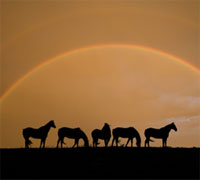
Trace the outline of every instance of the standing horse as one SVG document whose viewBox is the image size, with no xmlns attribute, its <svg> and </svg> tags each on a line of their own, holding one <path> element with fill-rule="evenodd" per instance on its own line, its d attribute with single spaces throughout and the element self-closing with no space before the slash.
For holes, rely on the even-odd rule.
<svg viewBox="0 0 200 180">
<path fill-rule="evenodd" d="M 88 139 L 85 133 L 79 128 L 76 128 L 72 129 L 74 128 L 62 127 L 64 128 L 60 128 L 58 131 L 58 135 L 57 148 L 59 147 L 59 143 L 61 143 L 61 149 L 63 146 L 64 143 L 65 145 L 64 141 L 64 137 L 71 138 L 71 139 L 75 139 L 75 143 L 74 143 L 73 147 L 77 146 L 78 148 L 79 139 L 81 139 L 82 138 L 84 142 L 84 146 L 86 147 L 90 146 L 89 145 Z"/>
<path fill-rule="evenodd" d="M 37 129 L 32 128 L 30 127 L 23 129 L 23 136 L 25 140 L 25 147 L 28 148 L 29 148 L 29 145 L 33 143 L 29 140 L 30 137 L 34 138 L 41 139 L 40 148 L 41 148 L 43 144 L 43 149 L 45 146 L 45 142 L 48 135 L 48 133 L 51 127 L 56 128 L 55 124 L 53 120 L 50 121 L 45 125 Z"/>
<path fill-rule="evenodd" d="M 119 140 L 118 141 L 119 137 L 126 138 L 128 138 L 128 140 L 125 146 L 126 148 L 128 144 L 131 140 L 131 147 L 133 147 L 133 138 L 136 138 L 137 142 L 136 143 L 137 147 L 140 147 L 141 143 L 141 139 L 139 134 L 137 130 L 136 129 L 132 127 L 124 128 L 118 127 L 120 128 L 118 128 L 113 129 L 112 133 L 113 135 L 112 146 L 113 146 L 115 141 L 116 145 L 117 146 L 118 146 Z"/>
<path fill-rule="evenodd" d="M 167 145 L 167 139 L 169 135 L 170 130 L 172 129 L 176 131 L 177 131 L 177 129 L 174 123 L 172 123 L 168 125 L 159 129 L 150 128 L 146 129 L 144 133 L 146 138 L 145 143 L 145 148 L 147 144 L 149 148 L 149 141 L 150 141 L 154 142 L 149 138 L 151 137 L 155 138 L 159 138 L 162 139 L 163 147 L 166 147 Z"/>
<path fill-rule="evenodd" d="M 100 143 L 98 143 L 98 139 L 100 139 L 104 140 L 105 146 L 106 148 L 108 145 L 109 141 L 111 137 L 111 132 L 109 124 L 105 123 L 103 128 L 101 130 L 97 129 L 93 130 L 91 134 L 93 139 L 93 147 L 98 147 L 96 146 Z"/>
</svg>

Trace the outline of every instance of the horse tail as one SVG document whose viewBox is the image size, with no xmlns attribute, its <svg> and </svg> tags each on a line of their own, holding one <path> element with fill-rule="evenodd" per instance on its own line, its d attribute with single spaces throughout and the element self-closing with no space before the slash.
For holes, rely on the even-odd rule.
<svg viewBox="0 0 200 180">
<path fill-rule="evenodd" d="M 22 130 L 22 134 L 24 138 L 25 140 L 26 138 L 26 129 L 24 129 Z"/>
<path fill-rule="evenodd" d="M 22 130 L 22 134 L 25 140 L 27 141 L 28 140 L 30 136 L 28 132 L 28 128 L 26 128 Z M 30 140 L 29 139 L 29 141 L 30 141 Z"/>
<path fill-rule="evenodd" d="M 91 134 L 93 141 L 96 141 L 97 137 L 97 132 L 98 132 L 96 128 L 95 130 L 93 130 Z"/>
<path fill-rule="evenodd" d="M 58 130 L 58 135 L 57 148 L 59 147 L 59 144 L 60 142 L 62 147 L 62 144 L 66 144 L 64 142 L 63 134 L 62 133 L 63 129 L 61 128 L 59 129 Z"/>
<path fill-rule="evenodd" d="M 113 139 L 115 139 L 119 136 L 118 135 L 117 129 L 113 129 L 112 131 Z"/>
</svg>

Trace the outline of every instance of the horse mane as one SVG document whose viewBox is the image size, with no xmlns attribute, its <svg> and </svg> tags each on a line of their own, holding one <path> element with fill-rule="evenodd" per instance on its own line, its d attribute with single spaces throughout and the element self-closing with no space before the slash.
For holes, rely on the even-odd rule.
<svg viewBox="0 0 200 180">
<path fill-rule="evenodd" d="M 109 124 L 105 123 L 102 129 L 102 131 L 106 130 L 110 130 L 110 128 Z"/>
<path fill-rule="evenodd" d="M 43 126 L 42 127 L 48 126 L 49 125 L 53 122 L 55 121 L 53 120 L 51 120 Z"/>
<path fill-rule="evenodd" d="M 159 129 L 164 129 L 169 127 L 175 123 L 171 123 L 167 125 Z"/>
<path fill-rule="evenodd" d="M 135 131 L 135 137 L 137 141 L 137 144 L 140 144 L 141 142 L 141 138 L 139 132 L 133 127 L 128 127 L 134 129 Z"/>
</svg>

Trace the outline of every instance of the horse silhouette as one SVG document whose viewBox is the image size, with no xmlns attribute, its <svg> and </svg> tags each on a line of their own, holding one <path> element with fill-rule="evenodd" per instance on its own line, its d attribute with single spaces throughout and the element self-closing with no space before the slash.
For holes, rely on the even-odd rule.
<svg viewBox="0 0 200 180">
<path fill-rule="evenodd" d="M 29 145 L 33 143 L 29 140 L 30 137 L 38 139 L 41 139 L 40 148 L 42 147 L 45 148 L 45 145 L 46 139 L 48 135 L 48 133 L 51 127 L 56 128 L 54 121 L 55 120 L 52 120 L 50 121 L 45 125 L 37 129 L 32 128 L 30 127 L 23 129 L 23 136 L 25 140 L 25 148 L 29 148 Z"/>
<path fill-rule="evenodd" d="M 57 147 L 58 149 L 60 142 L 61 144 L 61 149 L 63 146 L 64 143 L 65 145 L 64 141 L 64 137 L 71 138 L 71 139 L 75 139 L 75 142 L 73 146 L 71 147 L 73 147 L 77 146 L 78 148 L 79 139 L 81 139 L 82 138 L 84 142 L 84 146 L 86 147 L 90 146 L 89 145 L 88 139 L 85 133 L 79 128 L 74 128 L 62 127 L 64 128 L 60 128 L 58 131 L 58 136 Z"/>
<path fill-rule="evenodd" d="M 146 138 L 145 143 L 145 147 L 148 146 L 149 148 L 149 141 L 153 141 L 152 142 L 154 141 L 150 139 L 150 137 L 162 139 L 163 148 L 164 147 L 168 146 L 167 145 L 167 139 L 169 135 L 169 133 L 171 130 L 172 129 L 176 131 L 177 131 L 177 129 L 174 123 L 173 123 L 166 125 L 166 126 L 159 129 L 150 128 L 146 129 L 144 133 Z"/>
<path fill-rule="evenodd" d="M 126 138 L 128 138 L 127 142 L 125 146 L 126 148 L 128 144 L 131 140 L 131 147 L 133 147 L 133 138 L 136 138 L 136 143 L 137 147 L 140 147 L 141 145 L 141 139 L 139 134 L 137 130 L 133 127 L 123 128 L 120 127 L 113 129 L 112 133 L 113 135 L 112 146 L 114 145 L 114 141 L 116 145 L 118 148 L 119 138 L 119 137 Z"/>
<path fill-rule="evenodd" d="M 111 137 L 111 132 L 109 124 L 105 123 L 103 128 L 101 130 L 97 129 L 93 130 L 91 134 L 92 135 L 93 143 L 93 147 L 97 147 L 99 143 L 98 144 L 98 139 L 100 139 L 104 140 L 105 146 L 106 148 L 108 145 L 109 141 Z"/>
</svg>

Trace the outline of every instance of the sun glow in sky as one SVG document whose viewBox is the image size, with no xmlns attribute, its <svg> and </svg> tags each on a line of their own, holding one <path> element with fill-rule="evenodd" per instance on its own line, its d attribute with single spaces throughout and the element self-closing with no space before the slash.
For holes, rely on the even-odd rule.
<svg viewBox="0 0 200 180">
<path fill-rule="evenodd" d="M 57 131 L 59 127 L 79 127 L 88 135 L 91 145 L 91 131 L 96 128 L 101 129 L 105 122 L 109 123 L 112 129 L 116 127 L 125 127 L 134 126 L 140 133 L 142 140 L 142 147 L 144 140 L 144 130 L 149 127 L 160 128 L 174 121 L 179 131 L 170 133 L 168 145 L 176 147 L 187 147 L 200 146 L 199 122 L 200 118 L 200 94 L 199 87 L 200 83 L 199 44 L 199 1 L 195 0 L 173 1 L 161 1 L 157 0 L 141 1 L 110 1 L 2 1 L 1 5 L 2 25 L 1 92 L 4 96 L 1 100 L 1 147 L 24 147 L 24 141 L 21 130 L 26 127 L 38 128 L 53 118 L 57 127 L 51 130 L 47 139 L 47 146 L 56 147 Z M 161 146 L 161 140 L 155 140 L 152 146 Z M 34 148 L 39 145 L 39 140 L 32 140 Z M 43 62 L 54 59 L 51 63 L 42 66 Z M 72 141 L 66 139 L 67 146 L 71 145 Z M 63 53 L 72 51 L 76 53 Z"/>
</svg>

